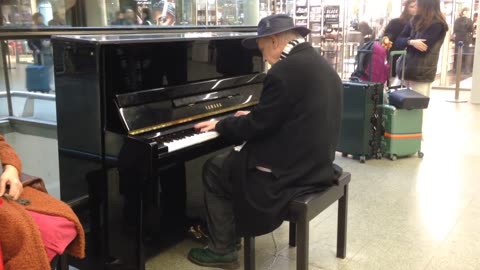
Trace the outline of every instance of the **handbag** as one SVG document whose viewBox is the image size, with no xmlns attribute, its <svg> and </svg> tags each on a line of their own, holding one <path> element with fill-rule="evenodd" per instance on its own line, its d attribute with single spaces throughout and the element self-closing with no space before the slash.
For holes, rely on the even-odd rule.
<svg viewBox="0 0 480 270">
<path fill-rule="evenodd" d="M 27 186 L 31 187 L 40 191 L 48 194 L 47 190 L 46 189 L 44 181 L 41 178 L 37 177 L 22 173 L 20 176 L 20 180 L 22 183 L 23 187 L 27 187 Z"/>
</svg>

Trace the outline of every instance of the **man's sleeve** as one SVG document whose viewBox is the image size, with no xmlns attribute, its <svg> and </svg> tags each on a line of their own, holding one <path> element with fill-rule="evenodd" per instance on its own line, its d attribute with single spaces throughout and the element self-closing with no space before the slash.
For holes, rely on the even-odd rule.
<svg viewBox="0 0 480 270">
<path fill-rule="evenodd" d="M 0 163 L 3 165 L 10 165 L 14 166 L 21 174 L 22 166 L 21 161 L 11 146 L 5 141 L 3 136 L 0 135 Z"/>
<path fill-rule="evenodd" d="M 234 142 L 238 142 L 247 141 L 260 138 L 268 135 L 278 130 L 282 125 L 287 115 L 290 108 L 288 97 L 288 92 L 284 83 L 281 79 L 273 75 L 267 75 L 264 81 L 263 91 L 259 103 L 248 115 L 237 117 L 229 117 L 217 123 L 216 130 L 218 132 L 228 140 Z"/>
</svg>

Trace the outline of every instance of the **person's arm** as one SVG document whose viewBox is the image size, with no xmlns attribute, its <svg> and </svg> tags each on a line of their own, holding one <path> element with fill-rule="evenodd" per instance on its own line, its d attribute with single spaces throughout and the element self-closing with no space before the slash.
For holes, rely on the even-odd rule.
<svg viewBox="0 0 480 270">
<path fill-rule="evenodd" d="M 239 142 L 251 140 L 263 137 L 279 130 L 288 114 L 290 106 L 286 86 L 282 80 L 273 75 L 267 75 L 264 82 L 263 92 L 258 105 L 248 114 L 241 116 L 227 118 L 218 122 L 215 128 L 220 134 L 230 141 Z"/>
<path fill-rule="evenodd" d="M 21 194 L 23 190 L 22 184 L 19 179 L 22 167 L 21 162 L 17 155 L 11 146 L 4 140 L 3 136 L 0 135 L 0 160 L 3 168 L 3 172 L 0 176 L 0 196 L 3 196 L 6 190 L 6 186 L 9 185 L 10 187 L 8 194 L 14 197 L 14 199 L 18 199 Z"/>
<path fill-rule="evenodd" d="M 33 40 L 31 39 L 27 41 L 27 46 L 28 44 L 29 49 L 35 52 L 40 51 L 40 48 L 37 46 L 36 41 L 37 40 Z"/>
<path fill-rule="evenodd" d="M 266 136 L 274 132 L 280 128 L 284 121 L 288 113 L 289 103 L 287 90 L 284 81 L 274 75 L 268 74 L 265 79 L 263 90 L 259 103 L 250 113 L 244 116 L 227 118 L 219 122 L 216 126 L 217 131 L 228 140 L 235 141 L 246 141 Z"/>
<path fill-rule="evenodd" d="M 434 23 L 422 33 L 421 39 L 413 39 L 409 40 L 407 44 L 422 52 L 428 52 L 428 49 L 432 47 L 438 42 L 442 39 L 444 38 L 444 32 L 446 31 L 441 23 Z"/>
<path fill-rule="evenodd" d="M 467 20 L 467 33 L 472 33 L 474 30 L 474 25 L 473 21 L 469 18 Z"/>
<path fill-rule="evenodd" d="M 395 42 L 393 45 L 394 50 L 402 50 L 406 48 L 407 46 L 407 41 L 409 40 L 412 28 L 410 21 L 409 23 L 407 23 L 400 34 L 395 41 Z"/>
<path fill-rule="evenodd" d="M 404 26 L 399 18 L 395 19 L 392 19 L 388 24 L 385 29 L 382 41 L 382 45 L 386 48 L 389 49 L 393 47 L 395 42 L 399 35 L 402 31 Z"/>
<path fill-rule="evenodd" d="M 387 25 L 384 31 L 383 37 L 388 37 L 390 41 L 394 42 L 397 35 L 395 35 L 395 31 L 396 25 L 395 26 L 396 20 L 394 19 L 392 19 Z"/>
</svg>

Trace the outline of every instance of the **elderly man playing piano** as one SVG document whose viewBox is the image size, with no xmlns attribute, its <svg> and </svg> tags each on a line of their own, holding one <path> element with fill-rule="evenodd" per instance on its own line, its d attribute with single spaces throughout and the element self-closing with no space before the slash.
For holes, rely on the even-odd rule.
<svg viewBox="0 0 480 270">
<path fill-rule="evenodd" d="M 258 104 L 251 112 L 239 111 L 232 117 L 219 121 L 210 121 L 197 124 L 195 128 L 202 131 L 216 131 L 225 139 L 237 145 L 233 150 L 210 159 L 205 165 L 203 175 L 205 193 L 206 217 L 209 233 L 209 245 L 205 248 L 192 248 L 187 256 L 193 263 L 204 266 L 232 269 L 238 267 L 237 245 L 239 237 L 260 235 L 268 233 L 280 226 L 285 216 L 287 203 L 297 196 L 326 189 L 332 185 L 340 169 L 333 164 L 340 126 L 342 107 L 342 82 L 335 71 L 304 38 L 310 32 L 307 28 L 294 26 L 292 18 L 282 14 L 262 18 L 258 26 L 258 34 L 255 38 L 243 40 L 243 45 L 248 48 L 258 48 L 271 67 L 265 78 L 262 95 Z"/>
</svg>

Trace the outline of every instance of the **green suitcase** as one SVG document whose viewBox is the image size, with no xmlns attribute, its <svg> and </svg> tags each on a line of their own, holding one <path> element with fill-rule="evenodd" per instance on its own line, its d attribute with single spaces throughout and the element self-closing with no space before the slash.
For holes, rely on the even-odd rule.
<svg viewBox="0 0 480 270">
<path fill-rule="evenodd" d="M 342 124 L 339 141 L 336 150 L 341 153 L 345 157 L 349 155 L 360 160 L 362 164 L 368 159 L 374 158 L 381 159 L 382 155 L 381 151 L 382 129 L 382 124 L 381 109 L 377 106 L 383 103 L 383 84 L 367 82 L 343 81 L 343 101 Z"/>
<path fill-rule="evenodd" d="M 384 133 L 382 147 L 384 156 L 388 157 L 392 160 L 396 160 L 397 157 L 410 156 L 416 154 L 421 158 L 423 157 L 423 153 L 421 151 L 423 110 L 419 109 L 408 110 L 402 109 L 397 109 L 393 106 L 389 105 L 382 105 L 384 124 Z"/>
</svg>

